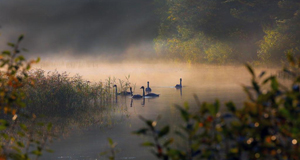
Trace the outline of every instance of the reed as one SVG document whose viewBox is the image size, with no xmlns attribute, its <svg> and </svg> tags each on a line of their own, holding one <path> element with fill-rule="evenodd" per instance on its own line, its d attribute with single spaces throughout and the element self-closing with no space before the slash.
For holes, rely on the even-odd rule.
<svg viewBox="0 0 300 160">
<path fill-rule="evenodd" d="M 59 73 L 58 71 L 48 72 L 47 73 L 41 69 L 37 69 L 29 72 L 29 76 L 31 80 L 35 83 L 33 87 L 29 85 L 26 85 L 24 90 L 26 96 L 25 101 L 27 111 L 48 116 L 55 117 L 65 117 L 72 116 L 76 111 L 80 111 L 85 110 L 89 107 L 90 108 L 100 108 L 105 109 L 105 107 L 109 107 L 113 103 L 115 94 L 113 90 L 113 85 L 116 84 L 116 78 L 112 77 L 108 77 L 105 81 L 93 82 L 88 81 L 83 79 L 80 75 L 70 76 L 67 72 Z M 130 85 L 129 76 L 124 80 L 118 79 L 122 90 L 128 89 Z"/>
</svg>

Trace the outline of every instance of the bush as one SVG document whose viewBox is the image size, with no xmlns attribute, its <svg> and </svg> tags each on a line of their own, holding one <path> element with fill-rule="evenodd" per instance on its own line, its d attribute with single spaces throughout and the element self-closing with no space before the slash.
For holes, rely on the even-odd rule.
<svg viewBox="0 0 300 160">
<path fill-rule="evenodd" d="M 176 160 L 193 159 L 299 159 L 300 153 L 299 146 L 300 134 L 299 130 L 300 126 L 300 91 L 299 87 L 300 77 L 293 72 L 299 70 L 300 63 L 300 59 L 296 60 L 290 55 L 287 56 L 292 70 L 285 68 L 283 71 L 293 76 L 293 80 L 289 86 L 279 83 L 276 76 L 266 76 L 265 72 L 256 75 L 253 69 L 248 65 L 246 65 L 252 77 L 251 86 L 242 86 L 248 98 L 242 107 L 236 107 L 233 102 L 229 102 L 225 103 L 227 110 L 223 112 L 220 111 L 220 104 L 218 100 L 211 104 L 206 102 L 200 103 L 196 95 L 195 99 L 198 105 L 196 112 L 190 112 L 188 103 L 184 107 L 176 106 L 180 112 L 183 122 L 174 133 L 185 143 L 175 147 L 174 140 L 170 133 L 170 126 L 167 125 L 161 128 L 157 128 L 158 122 L 141 118 L 145 122 L 146 127 L 134 132 L 134 134 L 152 137 L 152 141 L 145 142 L 141 145 L 147 146 L 152 148 L 154 153 L 158 159 L 172 159 Z"/>
<path fill-rule="evenodd" d="M 4 50 L 0 56 L 1 67 L 0 78 L 0 113 L 1 117 L 0 122 L 0 159 L 15 159 L 26 160 L 32 157 L 36 157 L 36 159 L 41 156 L 43 150 L 52 151 L 46 148 L 46 144 L 50 141 L 53 136 L 52 131 L 52 123 L 42 123 L 41 121 L 37 121 L 37 116 L 34 114 L 26 114 L 26 110 L 24 101 L 25 97 L 24 90 L 24 86 L 28 84 L 33 87 L 34 81 L 28 77 L 28 72 L 32 64 L 37 63 L 39 59 L 28 62 L 26 60 L 20 53 L 19 46 L 23 38 L 22 34 L 16 43 L 8 43 L 9 46 L 12 47 L 12 51 Z M 21 50 L 26 51 L 26 48 Z"/>
</svg>

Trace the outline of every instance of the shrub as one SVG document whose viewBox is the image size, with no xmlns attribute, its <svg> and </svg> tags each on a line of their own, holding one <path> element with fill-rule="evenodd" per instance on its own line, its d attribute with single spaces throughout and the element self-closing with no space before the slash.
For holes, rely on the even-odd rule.
<svg viewBox="0 0 300 160">
<path fill-rule="evenodd" d="M 154 153 L 158 159 L 172 159 L 176 160 L 193 159 L 287 159 L 299 159 L 300 154 L 299 149 L 300 131 L 299 133 L 300 123 L 300 90 L 299 88 L 300 76 L 294 72 L 299 70 L 300 60 L 288 55 L 291 69 L 284 68 L 284 71 L 294 77 L 290 85 L 282 84 L 278 81 L 276 76 L 266 76 L 264 71 L 257 76 L 251 66 L 246 65 L 252 77 L 251 82 L 251 86 L 242 86 L 249 99 L 244 102 L 244 106 L 238 107 L 232 102 L 225 103 L 227 110 L 222 112 L 220 110 L 220 104 L 218 100 L 211 104 L 206 102 L 200 103 L 196 95 L 195 99 L 198 105 L 196 112 L 190 112 L 188 103 L 184 107 L 176 106 L 180 112 L 183 122 L 174 133 L 185 143 L 175 147 L 173 134 L 170 134 L 170 126 L 167 125 L 161 128 L 156 127 L 158 122 L 141 118 L 145 122 L 146 127 L 134 132 L 134 134 L 152 137 L 152 141 L 145 142 L 141 145 L 147 146 L 152 148 Z"/>
<path fill-rule="evenodd" d="M 8 43 L 9 46 L 12 47 L 12 51 L 4 50 L 0 56 L 1 67 L 0 78 L 0 113 L 1 117 L 0 122 L 0 159 L 19 159 L 26 160 L 35 156 L 37 158 L 42 155 L 42 151 L 45 150 L 51 151 L 46 148 L 46 145 L 52 137 L 52 123 L 47 124 L 36 120 L 37 116 L 34 114 L 26 114 L 25 109 L 26 111 L 24 100 L 25 96 L 24 91 L 24 87 L 27 82 L 30 86 L 34 86 L 34 81 L 28 77 L 28 72 L 32 64 L 37 63 L 39 59 L 27 62 L 25 58 L 20 53 L 19 45 L 23 38 L 22 34 L 18 39 L 17 43 Z M 21 50 L 26 51 L 26 48 Z"/>
</svg>

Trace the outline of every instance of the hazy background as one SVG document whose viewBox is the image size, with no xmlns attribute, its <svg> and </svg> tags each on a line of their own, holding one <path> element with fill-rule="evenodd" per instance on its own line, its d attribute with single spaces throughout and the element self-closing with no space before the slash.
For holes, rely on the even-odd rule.
<svg viewBox="0 0 300 160">
<path fill-rule="evenodd" d="M 6 49 L 6 41 L 14 42 L 20 34 L 25 34 L 25 39 L 21 47 L 27 48 L 31 51 L 25 54 L 26 57 L 41 57 L 43 61 L 57 61 L 92 60 L 100 62 L 106 61 L 111 62 L 146 60 L 161 61 L 169 60 L 179 62 L 201 64 L 242 64 L 249 62 L 255 65 L 270 65 L 277 66 L 286 62 L 286 54 L 290 53 L 299 56 L 300 34 L 300 2 L 296 0 L 265 0 L 244 2 L 237 0 L 197 0 L 181 1 L 159 0 L 47 0 L 40 1 L 31 0 L 1 0 L 0 5 L 0 22 L 1 28 L 0 47 Z"/>
<path fill-rule="evenodd" d="M 0 3 L 0 23 L 1 27 L 0 48 L 6 48 L 6 41 L 15 42 L 20 33 L 25 35 L 25 39 L 22 43 L 22 47 L 26 48 L 31 52 L 27 53 L 32 57 L 40 56 L 44 60 L 55 57 L 61 58 L 63 56 L 69 58 L 89 57 L 93 56 L 93 59 L 120 59 L 127 55 L 135 57 L 147 56 L 152 57 L 153 49 L 153 40 L 157 35 L 157 27 L 159 24 L 159 18 L 154 12 L 153 0 L 59 0 L 45 0 L 41 1 L 31 0 L 2 0 Z"/>
</svg>

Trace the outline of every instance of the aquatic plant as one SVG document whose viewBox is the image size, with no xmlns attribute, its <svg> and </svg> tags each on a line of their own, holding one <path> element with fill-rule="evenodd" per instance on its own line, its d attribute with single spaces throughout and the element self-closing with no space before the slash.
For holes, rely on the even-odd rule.
<svg viewBox="0 0 300 160">
<path fill-rule="evenodd" d="M 25 93 L 26 97 L 25 102 L 28 107 L 28 111 L 43 114 L 46 116 L 57 117 L 66 117 L 73 116 L 76 111 L 82 112 L 88 108 L 94 108 L 105 109 L 105 107 L 110 106 L 114 99 L 115 94 L 112 90 L 115 83 L 116 85 L 116 78 L 112 77 L 108 77 L 104 82 L 92 82 L 85 80 L 79 75 L 71 76 L 67 72 L 60 73 L 57 71 L 45 73 L 45 71 L 40 69 L 36 69 L 29 72 L 29 76 L 35 83 L 34 88 L 29 85 L 25 86 Z M 122 90 L 128 89 L 130 84 L 129 80 L 129 76 L 124 80 L 119 79 L 120 84 Z"/>
</svg>

